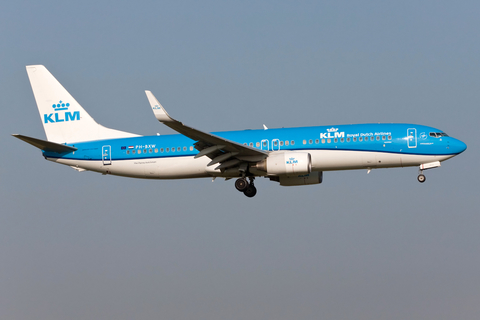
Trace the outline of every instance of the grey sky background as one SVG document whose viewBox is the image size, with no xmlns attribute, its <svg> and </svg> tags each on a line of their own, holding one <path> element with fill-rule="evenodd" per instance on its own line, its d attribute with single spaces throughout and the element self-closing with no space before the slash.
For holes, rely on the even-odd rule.
<svg viewBox="0 0 480 320">
<path fill-rule="evenodd" d="M 330 2 L 308 1 L 110 1 L 18 1 L 1 4 L 0 12 L 0 144 L 0 319 L 466 319 L 480 318 L 480 213 L 478 150 L 480 68 L 479 1 L 342 1 Z M 70 168 L 45 161 L 38 150 L 10 136 L 13 132 L 41 138 L 45 136 L 25 69 L 28 64 L 44 64 L 97 121 L 105 126 L 141 134 L 174 133 L 154 119 L 143 90 L 151 90 L 173 117 L 202 130 L 215 131 L 251 128 L 322 125 L 373 122 L 407 122 L 434 126 L 467 143 L 467 152 L 426 173 L 427 181 L 419 185 L 415 168 L 328 172 L 321 185 L 285 188 L 265 179 L 257 179 L 258 195 L 251 200 L 235 190 L 232 181 L 215 180 L 151 181 L 76 172 Z"/>
</svg>

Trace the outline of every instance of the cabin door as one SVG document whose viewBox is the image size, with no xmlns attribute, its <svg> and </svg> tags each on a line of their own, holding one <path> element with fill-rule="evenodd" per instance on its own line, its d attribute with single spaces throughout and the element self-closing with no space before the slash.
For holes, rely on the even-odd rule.
<svg viewBox="0 0 480 320">
<path fill-rule="evenodd" d="M 111 165 L 111 146 L 107 145 L 102 147 L 102 157 L 103 165 Z"/>
<path fill-rule="evenodd" d="M 414 128 L 410 128 L 408 129 L 407 130 L 407 138 L 408 148 L 416 148 L 417 146 L 417 140 L 416 129 Z"/>
</svg>

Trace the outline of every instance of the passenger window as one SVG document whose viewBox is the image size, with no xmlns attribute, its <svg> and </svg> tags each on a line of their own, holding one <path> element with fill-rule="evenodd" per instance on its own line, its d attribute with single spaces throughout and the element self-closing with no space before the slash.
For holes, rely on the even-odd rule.
<svg viewBox="0 0 480 320">
<path fill-rule="evenodd" d="M 284 142 L 282 141 L 280 141 L 280 146 L 283 146 L 284 144 Z"/>
<path fill-rule="evenodd" d="M 336 144 L 338 142 L 338 138 L 335 138 L 334 141 Z"/>
<path fill-rule="evenodd" d="M 130 151 L 128 150 L 125 152 L 128 154 L 130 154 Z"/>
<path fill-rule="evenodd" d="M 171 152 L 175 152 L 175 147 L 172 147 L 171 150 Z"/>
<path fill-rule="evenodd" d="M 359 139 L 358 139 L 360 142 L 363 141 L 363 137 L 359 137 Z"/>
<path fill-rule="evenodd" d="M 149 149 L 149 153 L 152 153 L 154 151 L 151 149 Z"/>
<path fill-rule="evenodd" d="M 303 144 L 305 145 L 306 144 L 306 140 L 303 140 Z"/>
<path fill-rule="evenodd" d="M 289 145 L 289 141 L 287 139 L 285 142 L 286 147 L 287 146 Z"/>
<path fill-rule="evenodd" d="M 187 147 L 185 145 L 183 148 L 183 151 L 187 151 Z"/>
<path fill-rule="evenodd" d="M 325 143 L 325 139 L 323 139 L 321 141 L 323 145 Z"/>
<path fill-rule="evenodd" d="M 345 141 L 350 142 L 350 138 L 346 138 L 348 139 Z"/>
<path fill-rule="evenodd" d="M 315 142 L 317 145 L 319 143 L 319 139 L 316 139 Z"/>
<path fill-rule="evenodd" d="M 309 144 L 312 144 L 313 142 L 313 140 L 311 138 L 309 141 Z"/>
<path fill-rule="evenodd" d="M 177 151 L 180 152 L 181 151 L 181 147 L 177 147 Z"/>
<path fill-rule="evenodd" d="M 156 153 L 158 153 L 158 148 L 155 148 L 154 151 Z"/>
<path fill-rule="evenodd" d="M 390 134 L 388 137 L 388 140 L 392 140 L 392 136 Z"/>
<path fill-rule="evenodd" d="M 193 151 L 193 146 L 190 146 L 190 151 Z"/>
<path fill-rule="evenodd" d="M 136 152 L 136 150 L 132 150 L 132 153 L 135 154 Z"/>
<path fill-rule="evenodd" d="M 161 147 L 160 152 L 163 153 L 164 151 L 163 147 L 162 149 Z"/>
<path fill-rule="evenodd" d="M 378 142 L 380 140 L 380 136 L 377 136 L 376 139 Z"/>
<path fill-rule="evenodd" d="M 166 152 L 169 152 L 169 148 L 166 148 Z"/>
<path fill-rule="evenodd" d="M 276 139 L 274 142 L 274 146 L 277 146 L 278 145 L 278 141 Z"/>
<path fill-rule="evenodd" d="M 260 147 L 260 142 L 256 142 L 256 146 L 257 148 Z"/>
<path fill-rule="evenodd" d="M 374 141 L 374 137 L 372 135 L 370 138 L 371 141 Z"/>
<path fill-rule="evenodd" d="M 344 142 L 344 138 L 341 138 L 341 142 L 343 143 Z"/>
<path fill-rule="evenodd" d="M 251 141 L 249 144 L 250 147 L 253 147 L 253 143 Z"/>
<path fill-rule="evenodd" d="M 384 136 L 382 136 L 382 140 L 386 140 L 386 137 Z"/>
<path fill-rule="evenodd" d="M 353 139 L 353 142 L 356 142 L 357 140 L 357 138 L 355 136 Z"/>
<path fill-rule="evenodd" d="M 291 142 L 291 145 L 295 145 L 295 141 L 293 139 Z"/>
<path fill-rule="evenodd" d="M 331 138 L 327 139 L 327 143 L 331 143 L 331 139 L 329 139 Z"/>
<path fill-rule="evenodd" d="M 263 141 L 263 146 L 266 147 L 267 146 L 267 142 L 265 141 Z"/>
</svg>

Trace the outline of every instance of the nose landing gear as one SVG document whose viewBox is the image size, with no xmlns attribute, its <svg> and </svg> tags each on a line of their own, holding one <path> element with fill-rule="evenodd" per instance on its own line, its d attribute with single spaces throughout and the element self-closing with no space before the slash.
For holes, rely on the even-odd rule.
<svg viewBox="0 0 480 320">
<path fill-rule="evenodd" d="M 425 174 L 424 176 L 422 172 L 420 172 L 419 176 L 418 174 L 417 180 L 421 183 L 425 182 L 426 179 Z"/>
<path fill-rule="evenodd" d="M 249 177 L 247 178 L 251 181 L 249 183 L 246 178 L 243 177 L 238 179 L 235 182 L 235 187 L 238 191 L 242 192 L 248 197 L 253 197 L 257 194 L 257 190 L 254 185 L 254 177 Z"/>
</svg>

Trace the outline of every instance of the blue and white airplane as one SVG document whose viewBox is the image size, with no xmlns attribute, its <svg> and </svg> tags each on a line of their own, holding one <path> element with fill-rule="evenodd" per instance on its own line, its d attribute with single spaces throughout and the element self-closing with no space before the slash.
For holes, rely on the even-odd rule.
<svg viewBox="0 0 480 320">
<path fill-rule="evenodd" d="M 96 122 L 43 65 L 34 65 L 26 67 L 47 139 L 43 140 L 16 134 L 14 136 L 42 150 L 45 159 L 69 166 L 78 171 L 90 170 L 101 173 L 129 177 L 155 179 L 213 178 L 220 177 L 227 179 L 236 178 L 235 188 L 249 197 L 253 197 L 257 192 L 253 182 L 256 177 L 266 177 L 285 186 L 318 184 L 322 182 L 324 171 L 366 169 L 369 173 L 371 169 L 419 166 L 418 182 L 425 182 L 424 170 L 439 167 L 442 161 L 452 158 L 466 150 L 466 144 L 449 136 L 441 130 L 426 126 L 413 124 L 361 124 L 272 129 L 234 131 L 207 133 L 190 127 L 170 117 L 166 111 L 149 90 L 145 93 L 155 116 L 159 121 L 180 134 L 143 136 L 104 127 Z"/>
</svg>

